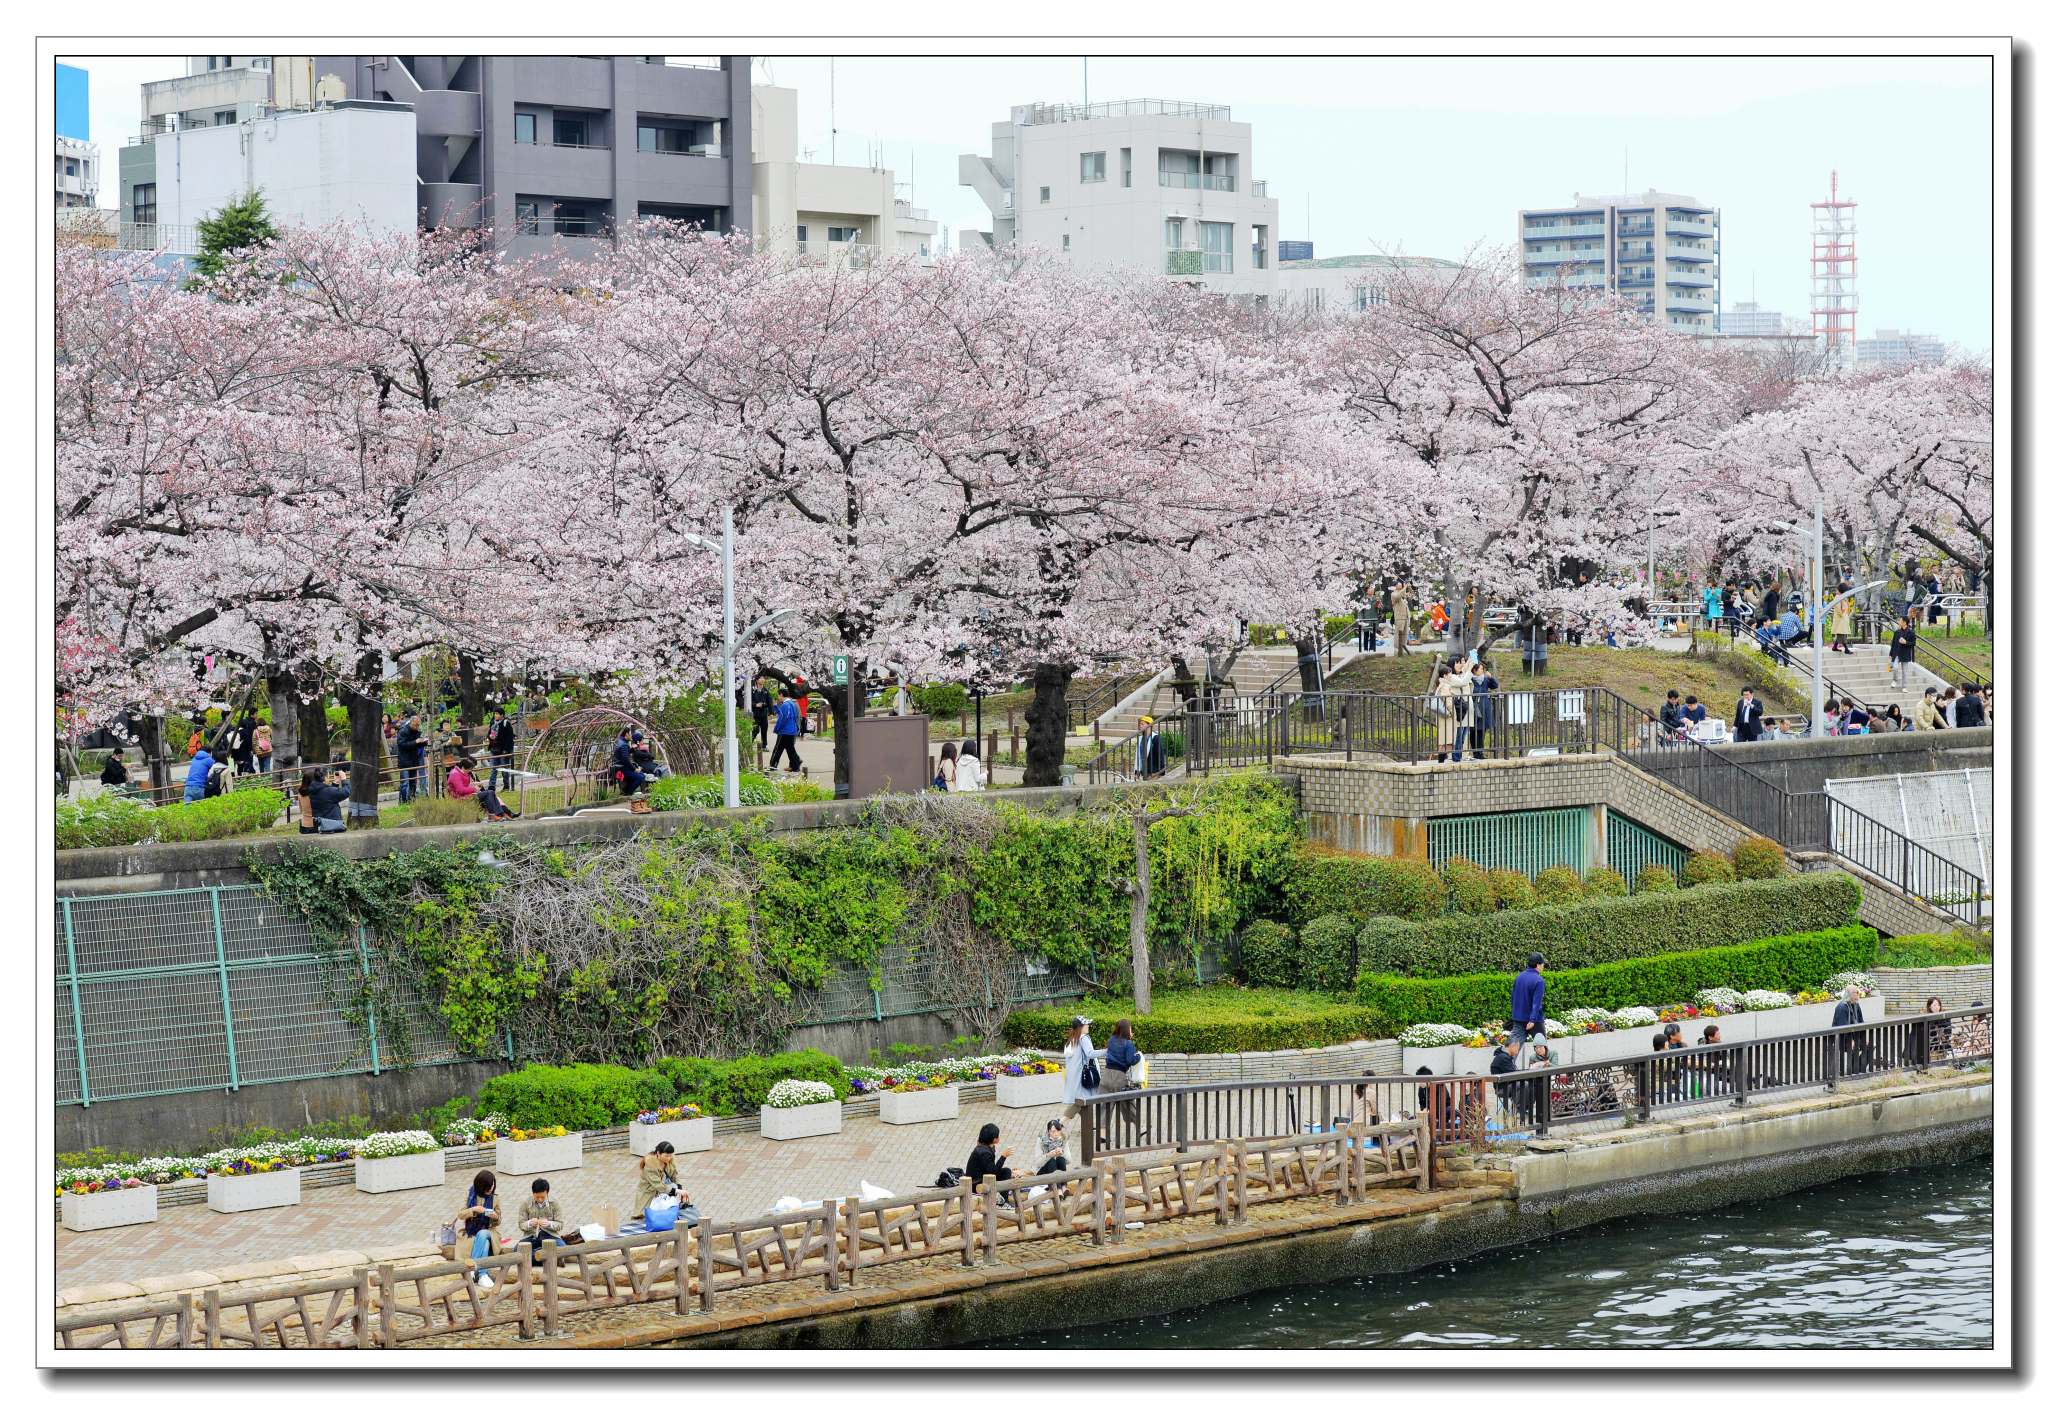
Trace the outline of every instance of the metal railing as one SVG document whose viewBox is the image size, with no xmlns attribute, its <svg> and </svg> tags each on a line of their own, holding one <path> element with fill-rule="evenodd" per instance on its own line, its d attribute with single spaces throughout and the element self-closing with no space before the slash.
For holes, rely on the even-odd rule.
<svg viewBox="0 0 2048 1405">
<path fill-rule="evenodd" d="M 1382 1186 L 1406 1183 L 1426 1192 L 1432 1180 L 1432 1124 L 1419 1118 L 1378 1126 L 1368 1138 L 1347 1127 L 1283 1138 L 1235 1140 L 1199 1154 L 1135 1168 L 1115 1159 L 1043 1175 L 960 1185 L 878 1200 L 833 1199 L 790 1213 L 603 1239 L 578 1245 L 517 1243 L 508 1253 L 401 1268 L 389 1262 L 359 1266 L 345 1276 L 243 1291 L 183 1292 L 171 1300 L 59 1311 L 54 1322 L 56 1345 L 65 1350 L 136 1349 L 396 1348 L 410 1342 L 500 1327 L 515 1328 L 520 1340 L 565 1336 L 574 1314 L 635 1305 L 668 1305 L 675 1316 L 713 1313 L 720 1293 L 789 1282 L 833 1293 L 858 1286 L 863 1273 L 924 1258 L 954 1259 L 962 1268 L 1002 1263 L 1002 1250 L 1084 1237 L 1092 1247 L 1123 1243 L 1129 1225 L 1187 1219 L 1242 1225 L 1257 1206 L 1329 1196 L 1341 1208 Z M 475 1280 L 478 1267 L 496 1275 L 490 1287 Z"/>
<path fill-rule="evenodd" d="M 1827 827 L 1826 846 L 1831 852 L 1882 878 L 1907 893 L 1944 910 L 1957 920 L 1979 927 L 1984 917 L 1985 889 L 1982 877 L 1850 806 L 1831 794 L 1823 794 Z"/>
<path fill-rule="evenodd" d="M 1647 1053 L 1639 1056 L 1509 1074 L 1486 1079 L 1488 1120 L 1505 1132 L 1544 1135 L 1554 1126 L 1627 1117 L 1642 1121 L 1663 1110 L 1679 1110 L 1726 1102 L 1746 1107 L 1757 1094 L 1821 1087 L 1834 1092 L 1844 1081 L 1958 1065 L 1993 1057 L 1993 1006 L 1986 1005 L 1933 1014 L 1925 1013 L 1786 1036 Z"/>
<path fill-rule="evenodd" d="M 1957 686 L 1969 681 L 1983 688 L 1991 687 L 1991 680 L 1929 640 L 1923 632 L 1924 622 L 1915 625 L 1915 662 L 1923 651 L 1943 665 L 1943 676 Z M 1885 633 L 1895 628 L 1904 617 L 1893 601 L 1880 599 L 1872 613 Z M 1888 639 L 1878 639 L 1877 647 L 1888 647 Z M 1924 606 L 1911 607 L 1924 610 Z"/>
<path fill-rule="evenodd" d="M 1367 1075 L 1356 1077 L 1248 1081 L 1130 1090 L 1084 1099 L 1078 1148 L 1081 1164 L 1092 1164 L 1100 1158 L 1170 1149 L 1183 1153 L 1203 1145 L 1333 1134 L 1340 1127 L 1371 1127 L 1411 1146 L 1426 1138 L 1419 1124 L 1431 1100 L 1429 1085 L 1444 1081 L 1430 1076 Z"/>
<path fill-rule="evenodd" d="M 1075 104 L 1035 103 L 1028 106 L 1025 120 L 1030 124 L 1038 124 L 1135 116 L 1176 116 L 1229 122 L 1231 110 L 1228 105 L 1195 103 L 1176 100 L 1139 99 L 1113 101 L 1083 105 Z"/>
<path fill-rule="evenodd" d="M 1191 172 L 1181 172 L 1162 170 L 1158 172 L 1158 186 L 1166 188 L 1212 190 L 1227 192 L 1235 191 L 1234 179 L 1227 175 Z"/>
</svg>

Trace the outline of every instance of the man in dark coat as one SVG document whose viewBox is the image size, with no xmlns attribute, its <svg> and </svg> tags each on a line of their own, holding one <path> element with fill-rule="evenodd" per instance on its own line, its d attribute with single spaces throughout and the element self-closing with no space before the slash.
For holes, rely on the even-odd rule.
<svg viewBox="0 0 2048 1405">
<path fill-rule="evenodd" d="M 1753 688 L 1743 687 L 1734 715 L 1734 739 L 1739 742 L 1758 741 L 1762 735 L 1762 712 L 1760 703 L 1755 697 Z"/>
<path fill-rule="evenodd" d="M 1542 1038 L 1546 1033 L 1544 1011 L 1545 982 L 1542 973 L 1546 962 L 1541 952 L 1534 952 L 1528 957 L 1524 971 L 1516 977 L 1511 990 L 1511 1010 L 1508 1027 L 1510 1038 L 1518 1043 L 1525 1039 Z"/>
</svg>

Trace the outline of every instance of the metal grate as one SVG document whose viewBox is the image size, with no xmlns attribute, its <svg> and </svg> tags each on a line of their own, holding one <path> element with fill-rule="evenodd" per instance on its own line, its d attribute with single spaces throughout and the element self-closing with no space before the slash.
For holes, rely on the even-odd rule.
<svg viewBox="0 0 2048 1405">
<path fill-rule="evenodd" d="M 1532 878 L 1550 866 L 1564 865 L 1583 875 L 1587 866 L 1585 838 L 1590 816 L 1584 807 L 1562 809 L 1439 818 L 1427 822 L 1428 857 L 1433 867 L 1440 871 L 1455 857 L 1463 857 L 1486 869 L 1505 868 L 1517 870 Z"/>
<path fill-rule="evenodd" d="M 1607 824 L 1607 865 L 1634 887 L 1637 875 L 1645 865 L 1661 864 L 1677 876 L 1683 870 L 1689 851 L 1634 823 L 1610 809 Z"/>
</svg>

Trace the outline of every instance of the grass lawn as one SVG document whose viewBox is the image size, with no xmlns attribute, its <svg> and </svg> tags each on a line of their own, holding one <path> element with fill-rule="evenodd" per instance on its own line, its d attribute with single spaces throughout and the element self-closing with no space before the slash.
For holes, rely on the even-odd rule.
<svg viewBox="0 0 2048 1405">
<path fill-rule="evenodd" d="M 1921 635 L 1924 643 L 1940 650 L 1995 682 L 1993 660 L 1994 644 L 1980 634 L 1943 636 L 1938 627 Z M 1930 652 L 1922 656 L 1923 664 L 1939 675 L 1943 672 L 1942 661 Z M 1949 681 L 1961 684 L 1959 679 Z"/>
<path fill-rule="evenodd" d="M 1646 648 L 1623 650 L 1553 645 L 1548 649 L 1547 672 L 1542 678 L 1524 676 L 1519 653 L 1509 642 L 1492 650 L 1488 659 L 1506 690 L 1603 687 L 1651 712 L 1663 704 L 1667 688 L 1702 699 L 1712 717 L 1730 718 L 1744 681 L 1737 671 L 1710 658 Z M 1368 690 L 1385 694 L 1412 695 L 1424 692 L 1435 654 L 1411 654 L 1401 659 L 1383 656 L 1356 660 L 1334 673 L 1329 686 L 1337 690 Z M 1779 706 L 1792 700 L 1777 699 Z"/>
<path fill-rule="evenodd" d="M 1137 1016 L 1131 997 L 1092 995 L 1078 1004 L 1013 1013 L 1003 1029 L 1012 1045 L 1056 1049 L 1063 1044 L 1067 1023 L 1077 1011 L 1092 1018 L 1091 1039 L 1098 1049 L 1105 1046 L 1117 1020 L 1131 1018 L 1138 1047 L 1148 1053 L 1209 1053 L 1319 1047 L 1362 1039 L 1373 1013 L 1343 998 L 1310 992 L 1215 985 L 1192 990 L 1154 991 L 1152 1015 Z"/>
</svg>

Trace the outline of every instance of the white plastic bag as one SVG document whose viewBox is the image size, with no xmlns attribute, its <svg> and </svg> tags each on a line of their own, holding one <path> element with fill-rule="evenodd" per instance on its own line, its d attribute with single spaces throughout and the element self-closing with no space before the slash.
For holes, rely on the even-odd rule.
<svg viewBox="0 0 2048 1405">
<path fill-rule="evenodd" d="M 586 1242 L 594 1242 L 608 1238 L 604 1225 L 600 1223 L 590 1223 L 581 1227 L 579 1233 Z"/>
<path fill-rule="evenodd" d="M 895 1198 L 892 1191 L 874 1185 L 863 1178 L 860 1189 L 860 1198 L 864 1201 L 874 1201 Z"/>
<path fill-rule="evenodd" d="M 1142 1089 L 1148 1086 L 1149 1074 L 1149 1062 L 1142 1054 L 1138 1061 L 1130 1070 L 1127 1076 L 1129 1086 Z"/>
</svg>

